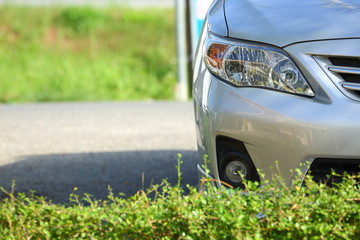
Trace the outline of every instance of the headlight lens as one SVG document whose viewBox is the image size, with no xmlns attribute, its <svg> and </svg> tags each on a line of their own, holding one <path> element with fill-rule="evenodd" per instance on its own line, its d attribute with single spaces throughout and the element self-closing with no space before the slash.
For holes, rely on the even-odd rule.
<svg viewBox="0 0 360 240">
<path fill-rule="evenodd" d="M 309 96 L 315 95 L 310 86 L 291 59 L 281 50 L 276 48 L 246 43 L 222 41 L 214 37 L 207 40 L 204 56 L 204 60 L 207 67 L 211 72 L 220 78 L 236 86 L 259 87 L 269 88 L 282 91 Z"/>
</svg>

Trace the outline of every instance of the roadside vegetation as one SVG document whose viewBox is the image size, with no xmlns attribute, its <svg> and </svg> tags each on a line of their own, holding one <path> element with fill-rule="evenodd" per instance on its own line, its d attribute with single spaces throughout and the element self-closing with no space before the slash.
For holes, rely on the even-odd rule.
<svg viewBox="0 0 360 240">
<path fill-rule="evenodd" d="M 133 9 L 116 7 L 112 8 L 68 7 L 20 7 L 4 5 L 0 7 L 0 102 L 72 101 L 169 99 L 173 98 L 176 79 L 175 32 L 174 13 L 173 9 Z"/>
<path fill-rule="evenodd" d="M 108 200 L 97 200 L 89 195 L 77 195 L 75 188 L 68 204 L 54 204 L 49 200 L 36 194 L 15 193 L 15 189 L 0 189 L 7 197 L 0 200 L 0 239 L 169 239 L 341 239 L 360 239 L 360 202 L 359 177 L 346 176 L 343 182 L 330 187 L 307 180 L 306 187 L 300 187 L 300 181 L 294 183 L 295 188 L 287 188 L 280 178 L 274 179 L 274 184 L 266 183 L 260 188 L 254 183 L 246 183 L 246 190 L 219 189 L 208 186 L 206 192 L 200 193 L 193 187 L 181 188 L 181 173 L 178 165 L 179 183 L 171 187 L 167 181 L 127 198 L 109 191 Z M 138 10 L 121 8 L 97 9 L 87 7 L 55 8 L 38 8 L 3 6 L 0 11 L 0 102 L 73 101 L 154 99 L 169 99 L 173 97 L 176 69 L 174 27 L 174 11 L 167 9 Z"/>
<path fill-rule="evenodd" d="M 209 186 L 207 190 L 201 194 L 193 187 L 189 187 L 189 194 L 185 194 L 180 185 L 170 186 L 166 181 L 145 191 L 140 191 L 132 197 L 125 199 L 120 196 L 115 196 L 109 188 L 108 200 L 93 200 L 91 196 L 86 195 L 82 196 L 76 195 L 76 187 L 70 198 L 71 203 L 65 205 L 54 204 L 41 197 L 37 197 L 33 195 L 15 194 L 11 191 L 6 193 L 8 197 L 0 202 L 0 239 L 7 239 L 188 239 L 327 239 L 360 239 L 360 195 L 358 178 L 347 176 L 342 183 L 330 188 L 323 184 L 317 184 L 308 179 L 305 187 L 287 188 L 281 180 L 277 179 L 275 184 L 270 184 L 265 187 L 258 188 L 256 184 L 250 183 L 246 184 L 246 190 L 217 189 Z"/>
</svg>

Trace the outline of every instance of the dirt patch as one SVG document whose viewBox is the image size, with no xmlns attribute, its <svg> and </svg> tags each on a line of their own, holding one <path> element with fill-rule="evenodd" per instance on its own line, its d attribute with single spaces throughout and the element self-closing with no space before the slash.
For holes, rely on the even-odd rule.
<svg viewBox="0 0 360 240">
<path fill-rule="evenodd" d="M 45 31 L 43 38 L 43 42 L 46 46 L 74 52 L 81 52 L 86 51 L 91 47 L 91 40 L 87 37 L 79 37 L 73 38 L 69 36 L 62 30 L 56 27 L 51 27 Z"/>
</svg>

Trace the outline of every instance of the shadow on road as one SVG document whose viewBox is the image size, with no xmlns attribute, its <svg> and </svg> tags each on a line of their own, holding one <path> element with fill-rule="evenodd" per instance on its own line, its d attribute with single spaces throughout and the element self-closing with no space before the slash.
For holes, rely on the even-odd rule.
<svg viewBox="0 0 360 240">
<path fill-rule="evenodd" d="M 197 151 L 169 150 L 161 150 L 159 151 L 108 152 L 72 154 L 29 156 L 22 157 L 19 161 L 14 163 L 0 167 L 0 186 L 3 186 L 7 190 L 11 189 L 12 179 L 16 183 L 15 192 L 27 192 L 32 189 L 38 194 L 44 196 L 55 203 L 64 203 L 68 202 L 69 195 L 76 186 L 78 188 L 76 194 L 89 193 L 96 199 L 106 199 L 108 192 L 107 187 L 111 186 L 115 195 L 119 193 L 123 193 L 127 196 L 131 196 L 139 190 L 148 188 L 152 184 L 157 184 L 166 179 L 173 184 L 177 184 L 177 171 L 175 167 L 177 164 L 177 154 L 181 152 L 183 163 L 181 167 L 183 174 L 182 185 L 188 184 L 195 187 L 197 183 L 196 169 Z M 2 192 L 0 197 L 5 197 Z"/>
</svg>

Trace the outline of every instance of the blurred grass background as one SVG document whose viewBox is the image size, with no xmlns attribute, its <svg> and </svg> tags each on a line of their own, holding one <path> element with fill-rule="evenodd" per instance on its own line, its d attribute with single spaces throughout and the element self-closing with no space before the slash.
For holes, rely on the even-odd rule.
<svg viewBox="0 0 360 240">
<path fill-rule="evenodd" d="M 117 7 L 113 8 L 67 7 L 34 7 L 0 6 L 0 102 L 76 101 L 129 100 L 162 99 L 173 99 L 176 75 L 175 17 L 173 9 L 134 9 Z"/>
</svg>

